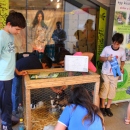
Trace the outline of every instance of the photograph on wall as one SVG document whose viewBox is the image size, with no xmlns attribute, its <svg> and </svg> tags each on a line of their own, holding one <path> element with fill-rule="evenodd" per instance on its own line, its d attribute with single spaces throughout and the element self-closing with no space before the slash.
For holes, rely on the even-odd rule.
<svg viewBox="0 0 130 130">
<path fill-rule="evenodd" d="M 126 23 L 126 17 L 127 13 L 125 12 L 117 11 L 115 12 L 114 21 L 114 25 L 122 25 Z"/>
</svg>

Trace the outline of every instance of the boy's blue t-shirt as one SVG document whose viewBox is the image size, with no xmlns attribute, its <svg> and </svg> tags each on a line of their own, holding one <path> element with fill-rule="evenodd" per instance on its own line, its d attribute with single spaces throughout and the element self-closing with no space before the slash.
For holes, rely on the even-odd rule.
<svg viewBox="0 0 130 130">
<path fill-rule="evenodd" d="M 14 78 L 15 64 L 15 53 L 14 40 L 14 36 L 11 34 L 3 30 L 0 30 L 0 80 L 3 81 L 10 80 Z"/>
<path fill-rule="evenodd" d="M 87 109 L 79 105 L 75 108 L 77 109 L 74 109 L 75 105 L 73 104 L 69 106 L 66 106 L 66 107 L 62 113 L 58 121 L 59 122 L 66 126 L 67 128 L 68 126 L 68 130 L 103 130 L 103 128 L 101 120 L 99 116 L 97 115 L 95 116 L 95 120 L 91 125 L 89 120 L 85 120 L 84 123 L 82 121 L 84 117 L 88 112 Z"/>
</svg>

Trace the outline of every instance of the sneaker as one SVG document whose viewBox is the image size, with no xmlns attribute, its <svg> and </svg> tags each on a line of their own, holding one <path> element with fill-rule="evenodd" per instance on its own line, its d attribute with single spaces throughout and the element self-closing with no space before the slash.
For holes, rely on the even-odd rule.
<svg viewBox="0 0 130 130">
<path fill-rule="evenodd" d="M 18 111 L 13 111 L 12 114 L 12 116 L 18 117 L 19 113 Z"/>
<path fill-rule="evenodd" d="M 8 130 L 7 127 L 8 126 L 2 125 L 1 128 L 1 130 Z"/>
<path fill-rule="evenodd" d="M 113 114 L 110 109 L 111 108 L 105 108 L 105 109 L 106 114 L 110 117 L 114 115 Z"/>
<path fill-rule="evenodd" d="M 13 115 L 14 117 L 19 118 L 19 112 L 17 111 L 13 111 L 12 113 L 12 117 Z"/>
<path fill-rule="evenodd" d="M 12 116 L 11 120 L 12 122 L 12 126 L 14 126 L 18 124 L 19 122 L 19 118 L 18 118 L 14 116 Z"/>
<path fill-rule="evenodd" d="M 1 124 L 1 130 L 13 130 L 11 125 L 6 125 L 8 126 Z"/>
<path fill-rule="evenodd" d="M 2 121 L 1 124 L 1 130 L 14 130 L 12 128 L 12 124 L 11 123 L 7 123 L 4 121 Z"/>
<path fill-rule="evenodd" d="M 103 116 L 106 116 L 107 115 L 105 109 L 106 108 L 100 108 L 101 113 L 102 111 Z"/>
</svg>

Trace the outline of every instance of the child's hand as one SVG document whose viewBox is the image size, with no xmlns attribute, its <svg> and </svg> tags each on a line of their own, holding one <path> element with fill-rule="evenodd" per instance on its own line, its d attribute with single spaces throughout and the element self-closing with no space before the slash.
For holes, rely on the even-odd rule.
<svg viewBox="0 0 130 130">
<path fill-rule="evenodd" d="M 20 71 L 19 70 L 18 75 L 27 75 L 27 71 Z"/>
<path fill-rule="evenodd" d="M 60 88 L 61 91 L 66 89 L 68 87 L 65 85 Z"/>
<path fill-rule="evenodd" d="M 112 61 L 112 57 L 113 59 L 112 55 L 108 56 L 107 59 L 108 61 Z"/>
<path fill-rule="evenodd" d="M 62 90 L 57 88 L 51 87 L 52 91 L 56 93 L 60 93 L 58 94 L 62 93 Z"/>
</svg>

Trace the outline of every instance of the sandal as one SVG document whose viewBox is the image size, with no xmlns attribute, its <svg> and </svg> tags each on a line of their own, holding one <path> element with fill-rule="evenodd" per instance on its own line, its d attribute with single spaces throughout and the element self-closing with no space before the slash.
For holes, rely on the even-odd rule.
<svg viewBox="0 0 130 130">
<path fill-rule="evenodd" d="M 105 109 L 106 114 L 110 117 L 114 115 L 113 114 L 110 109 L 111 108 L 105 108 Z"/>
<path fill-rule="evenodd" d="M 125 118 L 125 123 L 126 125 L 130 124 L 130 120 L 126 119 Z"/>
</svg>

